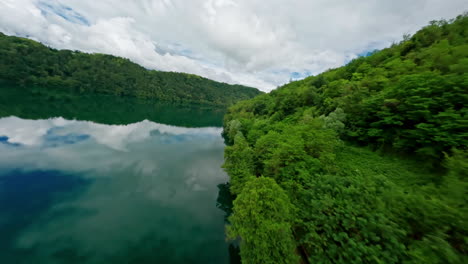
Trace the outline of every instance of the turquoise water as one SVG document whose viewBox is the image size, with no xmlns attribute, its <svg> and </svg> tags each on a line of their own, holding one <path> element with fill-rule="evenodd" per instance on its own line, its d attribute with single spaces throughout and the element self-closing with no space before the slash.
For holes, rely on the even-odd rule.
<svg viewBox="0 0 468 264">
<path fill-rule="evenodd" d="M 224 229 L 225 212 L 219 209 L 224 206 L 216 203 L 225 199 L 219 195 L 228 179 L 222 169 L 224 144 L 219 127 L 189 128 L 170 126 L 147 121 L 124 125 L 106 125 L 85 121 L 74 121 L 57 118 L 38 120 L 28 120 L 15 117 L 0 118 L 0 233 L 0 263 L 229 263 L 231 247 L 225 242 Z"/>
</svg>

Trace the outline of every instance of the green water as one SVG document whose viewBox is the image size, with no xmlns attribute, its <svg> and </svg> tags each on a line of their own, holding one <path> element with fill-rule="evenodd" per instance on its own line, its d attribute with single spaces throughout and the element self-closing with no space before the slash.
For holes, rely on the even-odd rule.
<svg viewBox="0 0 468 264">
<path fill-rule="evenodd" d="M 85 95 L 74 94 L 57 91 L 52 91 L 38 88 L 33 92 L 29 89 L 6 82 L 0 80 L 0 117 L 16 116 L 29 119 L 43 119 L 53 117 L 62 117 L 68 119 L 73 119 L 91 121 L 106 124 L 128 124 L 138 122 L 146 119 L 151 121 L 178 126 L 191 127 L 222 126 L 222 122 L 225 111 L 224 108 L 210 106 L 185 104 L 152 100 L 142 100 L 137 98 L 95 94 Z"/>
<path fill-rule="evenodd" d="M 222 168 L 224 143 L 220 133 L 223 110 L 199 106 L 174 105 L 158 102 L 142 102 L 135 99 L 100 96 L 84 97 L 58 97 L 50 98 L 46 95 L 25 94 L 13 87 L 0 89 L 3 95 L 0 99 L 0 140 L 0 263 L 236 263 L 238 259 L 236 248 L 225 241 L 225 217 L 230 208 L 230 199 L 226 183 L 228 179 Z"/>
</svg>

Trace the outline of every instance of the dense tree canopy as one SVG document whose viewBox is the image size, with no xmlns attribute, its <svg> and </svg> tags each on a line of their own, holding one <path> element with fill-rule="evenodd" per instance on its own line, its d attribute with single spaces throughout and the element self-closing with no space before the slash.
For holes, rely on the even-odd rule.
<svg viewBox="0 0 468 264">
<path fill-rule="evenodd" d="M 261 92 L 256 89 L 240 85 L 232 85 L 217 82 L 195 75 L 182 73 L 148 70 L 124 58 L 101 54 L 90 54 L 68 50 L 56 50 L 29 39 L 9 36 L 0 33 L 0 79 L 12 81 L 22 85 L 24 89 L 33 89 L 39 92 L 46 92 L 53 89 L 76 94 L 88 94 L 92 93 L 107 94 L 171 101 L 199 103 L 225 106 L 237 101 L 250 98 Z"/>
<path fill-rule="evenodd" d="M 276 183 L 273 179 L 261 177 L 252 180 L 247 183 L 243 191 L 234 202 L 234 208 L 241 208 L 243 209 L 238 211 L 234 209 L 234 213 L 229 219 L 234 224 L 228 227 L 228 234 L 231 238 L 242 237 L 241 246 L 241 256 L 244 263 L 284 264 L 291 263 L 297 263 L 298 258 L 294 254 L 295 246 L 291 232 L 291 224 L 293 209 L 285 192 Z"/>
<path fill-rule="evenodd" d="M 228 145 L 225 152 L 225 168 L 232 180 L 231 192 L 237 195 L 230 224 L 243 243 L 241 254 L 245 263 L 269 263 L 254 258 L 250 253 L 255 250 L 262 257 L 267 249 L 277 255 L 276 247 L 264 248 L 265 240 L 272 244 L 278 243 L 277 238 L 264 236 L 262 240 L 254 240 L 258 230 L 251 227 L 253 207 L 262 222 L 262 204 L 271 201 L 267 185 L 257 186 L 259 195 L 251 188 L 258 179 L 272 179 L 271 191 L 278 194 L 278 199 L 290 201 L 292 210 L 285 214 L 285 218 L 269 217 L 266 226 L 290 223 L 297 251 L 287 251 L 284 260 L 300 255 L 304 263 L 468 263 L 468 211 L 467 207 L 468 181 L 467 175 L 468 151 L 468 15 L 462 15 L 451 21 L 435 21 L 412 36 L 388 48 L 354 60 L 345 66 L 294 82 L 247 101 L 242 101 L 231 107 L 225 117 L 223 134 Z M 283 243 L 289 244 L 289 238 L 285 235 Z M 284 191 L 289 199 L 281 198 Z M 255 227 L 262 228 L 262 224 L 257 222 Z"/>
</svg>

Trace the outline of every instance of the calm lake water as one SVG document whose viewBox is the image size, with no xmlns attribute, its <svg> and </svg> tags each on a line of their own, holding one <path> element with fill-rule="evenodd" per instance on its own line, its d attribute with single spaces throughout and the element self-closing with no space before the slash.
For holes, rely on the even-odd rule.
<svg viewBox="0 0 468 264">
<path fill-rule="evenodd" d="M 229 245 L 225 242 L 224 227 L 225 212 L 218 208 L 219 195 L 228 179 L 222 169 L 224 144 L 219 127 L 187 128 L 165 125 L 147 121 L 124 125 L 106 125 L 85 121 L 75 121 L 58 118 L 30 120 L 13 117 L 0 118 L 0 263 L 222 263 L 229 263 Z"/>
</svg>

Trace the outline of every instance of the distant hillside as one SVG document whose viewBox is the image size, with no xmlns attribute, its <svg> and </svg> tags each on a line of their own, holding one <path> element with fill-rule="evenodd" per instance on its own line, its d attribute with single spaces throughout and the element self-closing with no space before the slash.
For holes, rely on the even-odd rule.
<svg viewBox="0 0 468 264">
<path fill-rule="evenodd" d="M 38 92 L 49 92 L 44 90 L 56 90 L 62 92 L 78 94 L 88 94 L 92 93 L 105 94 L 171 101 L 196 103 L 216 105 L 229 105 L 237 101 L 251 98 L 261 93 L 259 90 L 241 85 L 231 85 L 214 81 L 198 76 L 190 74 L 149 70 L 124 58 L 101 54 L 90 54 L 68 50 L 55 50 L 35 41 L 29 39 L 4 35 L 0 32 L 0 79 L 17 82 L 25 89 L 43 89 Z"/>
<path fill-rule="evenodd" d="M 434 21 L 415 34 L 390 47 L 353 60 L 347 65 L 303 80 L 290 83 L 271 92 L 236 104 L 229 109 L 224 121 L 224 135 L 229 146 L 225 150 L 225 169 L 230 177 L 230 192 L 236 196 L 228 230 L 229 238 L 240 238 L 241 257 L 245 263 L 415 263 L 468 263 L 468 98 L 468 16 L 464 14 L 450 21 Z"/>
</svg>

